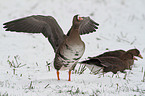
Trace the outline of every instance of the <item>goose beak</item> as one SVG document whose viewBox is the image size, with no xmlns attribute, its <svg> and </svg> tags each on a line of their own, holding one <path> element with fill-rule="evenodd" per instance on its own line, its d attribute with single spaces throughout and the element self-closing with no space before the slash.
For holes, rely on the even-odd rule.
<svg viewBox="0 0 145 96">
<path fill-rule="evenodd" d="M 137 58 L 133 57 L 133 60 L 139 60 Z"/>
<path fill-rule="evenodd" d="M 78 18 L 79 22 L 80 21 L 84 19 L 81 17 Z"/>
<path fill-rule="evenodd" d="M 140 53 L 138 56 L 138 58 L 139 56 L 142 60 L 143 58 Z"/>
</svg>

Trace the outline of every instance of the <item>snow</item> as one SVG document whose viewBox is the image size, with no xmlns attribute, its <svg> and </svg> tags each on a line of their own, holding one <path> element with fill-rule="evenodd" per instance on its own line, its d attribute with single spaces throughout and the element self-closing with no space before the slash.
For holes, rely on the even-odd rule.
<svg viewBox="0 0 145 96">
<path fill-rule="evenodd" d="M 144 14 L 145 6 L 145 0 L 72 0 L 42 0 L 44 1 L 36 0 L 5 0 L 0 2 L 0 26 L 1 24 L 0 31 L 0 58 L 0 95 L 6 96 L 10 95 L 11 96 L 97 96 L 95 95 L 102 96 L 145 96 L 145 82 L 143 82 L 143 78 L 145 70 L 145 59 L 138 59 L 135 63 L 132 70 L 127 73 L 126 79 L 124 79 L 124 74 L 120 72 L 118 78 L 116 74 L 113 78 L 111 72 L 104 75 L 100 74 L 94 75 L 90 73 L 89 69 L 86 69 L 83 74 L 72 74 L 72 82 L 67 81 L 68 77 L 68 71 L 60 71 L 60 81 L 57 80 L 56 75 L 56 71 L 51 66 L 49 72 L 47 65 L 45 61 L 52 62 L 54 57 L 54 53 L 52 48 L 50 44 L 47 40 L 42 34 L 29 34 L 17 33 L 5 32 L 2 25 L 5 22 L 19 18 L 32 15 L 50 15 L 56 18 L 56 19 L 66 34 L 69 29 L 71 25 L 73 16 L 78 13 L 81 16 L 90 16 L 94 20 L 100 24 L 99 28 L 97 32 L 86 35 L 81 36 L 86 45 L 86 49 L 84 54 L 80 61 L 86 59 L 91 56 L 95 56 L 104 52 L 107 51 L 106 49 L 112 50 L 121 49 L 127 50 L 133 48 L 138 48 L 140 51 L 143 57 L 145 57 L 145 25 L 145 12 Z M 13 60 L 17 67 L 17 64 L 14 58 L 17 54 L 19 58 L 17 58 L 19 64 L 24 66 L 16 68 L 10 67 L 8 60 L 11 62 Z M 77 71 L 80 65 L 78 64 L 76 69 Z"/>
</svg>

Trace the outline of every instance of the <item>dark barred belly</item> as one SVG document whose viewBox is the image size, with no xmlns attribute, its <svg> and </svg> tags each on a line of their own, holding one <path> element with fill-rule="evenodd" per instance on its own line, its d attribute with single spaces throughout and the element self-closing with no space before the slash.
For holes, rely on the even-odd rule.
<svg viewBox="0 0 145 96">
<path fill-rule="evenodd" d="M 55 69 L 60 70 L 66 70 L 71 69 L 71 68 L 74 64 L 78 62 L 78 61 L 82 56 L 84 52 L 84 47 L 83 46 L 81 47 L 79 46 L 75 48 L 67 48 L 67 45 L 64 49 L 66 50 L 62 50 L 58 52 L 54 62 L 56 68 L 57 65 L 57 68 Z"/>
</svg>

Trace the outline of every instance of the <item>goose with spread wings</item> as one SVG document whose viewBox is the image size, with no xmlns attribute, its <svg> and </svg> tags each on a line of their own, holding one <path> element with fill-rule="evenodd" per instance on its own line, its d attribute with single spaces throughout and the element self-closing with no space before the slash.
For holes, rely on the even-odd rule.
<svg viewBox="0 0 145 96">
<path fill-rule="evenodd" d="M 55 19 L 51 16 L 33 15 L 31 16 L 30 16 L 14 20 L 3 24 L 6 31 L 16 32 L 31 33 L 42 33 L 48 40 L 51 44 L 54 50 L 55 54 L 54 63 L 54 67 L 57 71 L 57 77 L 59 81 L 60 79 L 59 74 L 59 70 L 69 70 L 69 77 L 68 81 L 71 81 L 71 71 L 75 66 L 78 61 L 82 56 L 84 53 L 85 49 L 85 45 L 83 41 L 81 39 L 80 35 L 92 33 L 93 32 L 97 30 L 95 29 L 98 29 L 99 24 L 94 21 L 89 17 L 80 17 L 77 15 L 74 16 L 73 19 L 72 25 L 70 29 L 66 35 L 63 32 L 61 28 Z"/>
</svg>

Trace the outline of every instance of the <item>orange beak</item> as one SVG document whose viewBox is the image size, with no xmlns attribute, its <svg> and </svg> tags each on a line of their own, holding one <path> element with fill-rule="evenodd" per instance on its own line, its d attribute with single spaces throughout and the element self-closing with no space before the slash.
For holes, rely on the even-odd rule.
<svg viewBox="0 0 145 96">
<path fill-rule="evenodd" d="M 143 58 L 140 53 L 138 56 L 138 58 L 139 56 L 142 60 Z"/>
<path fill-rule="evenodd" d="M 78 20 L 80 21 L 83 20 L 82 16 L 81 18 L 80 16 Z"/>
<path fill-rule="evenodd" d="M 139 60 L 137 58 L 133 57 L 133 60 Z"/>
</svg>

